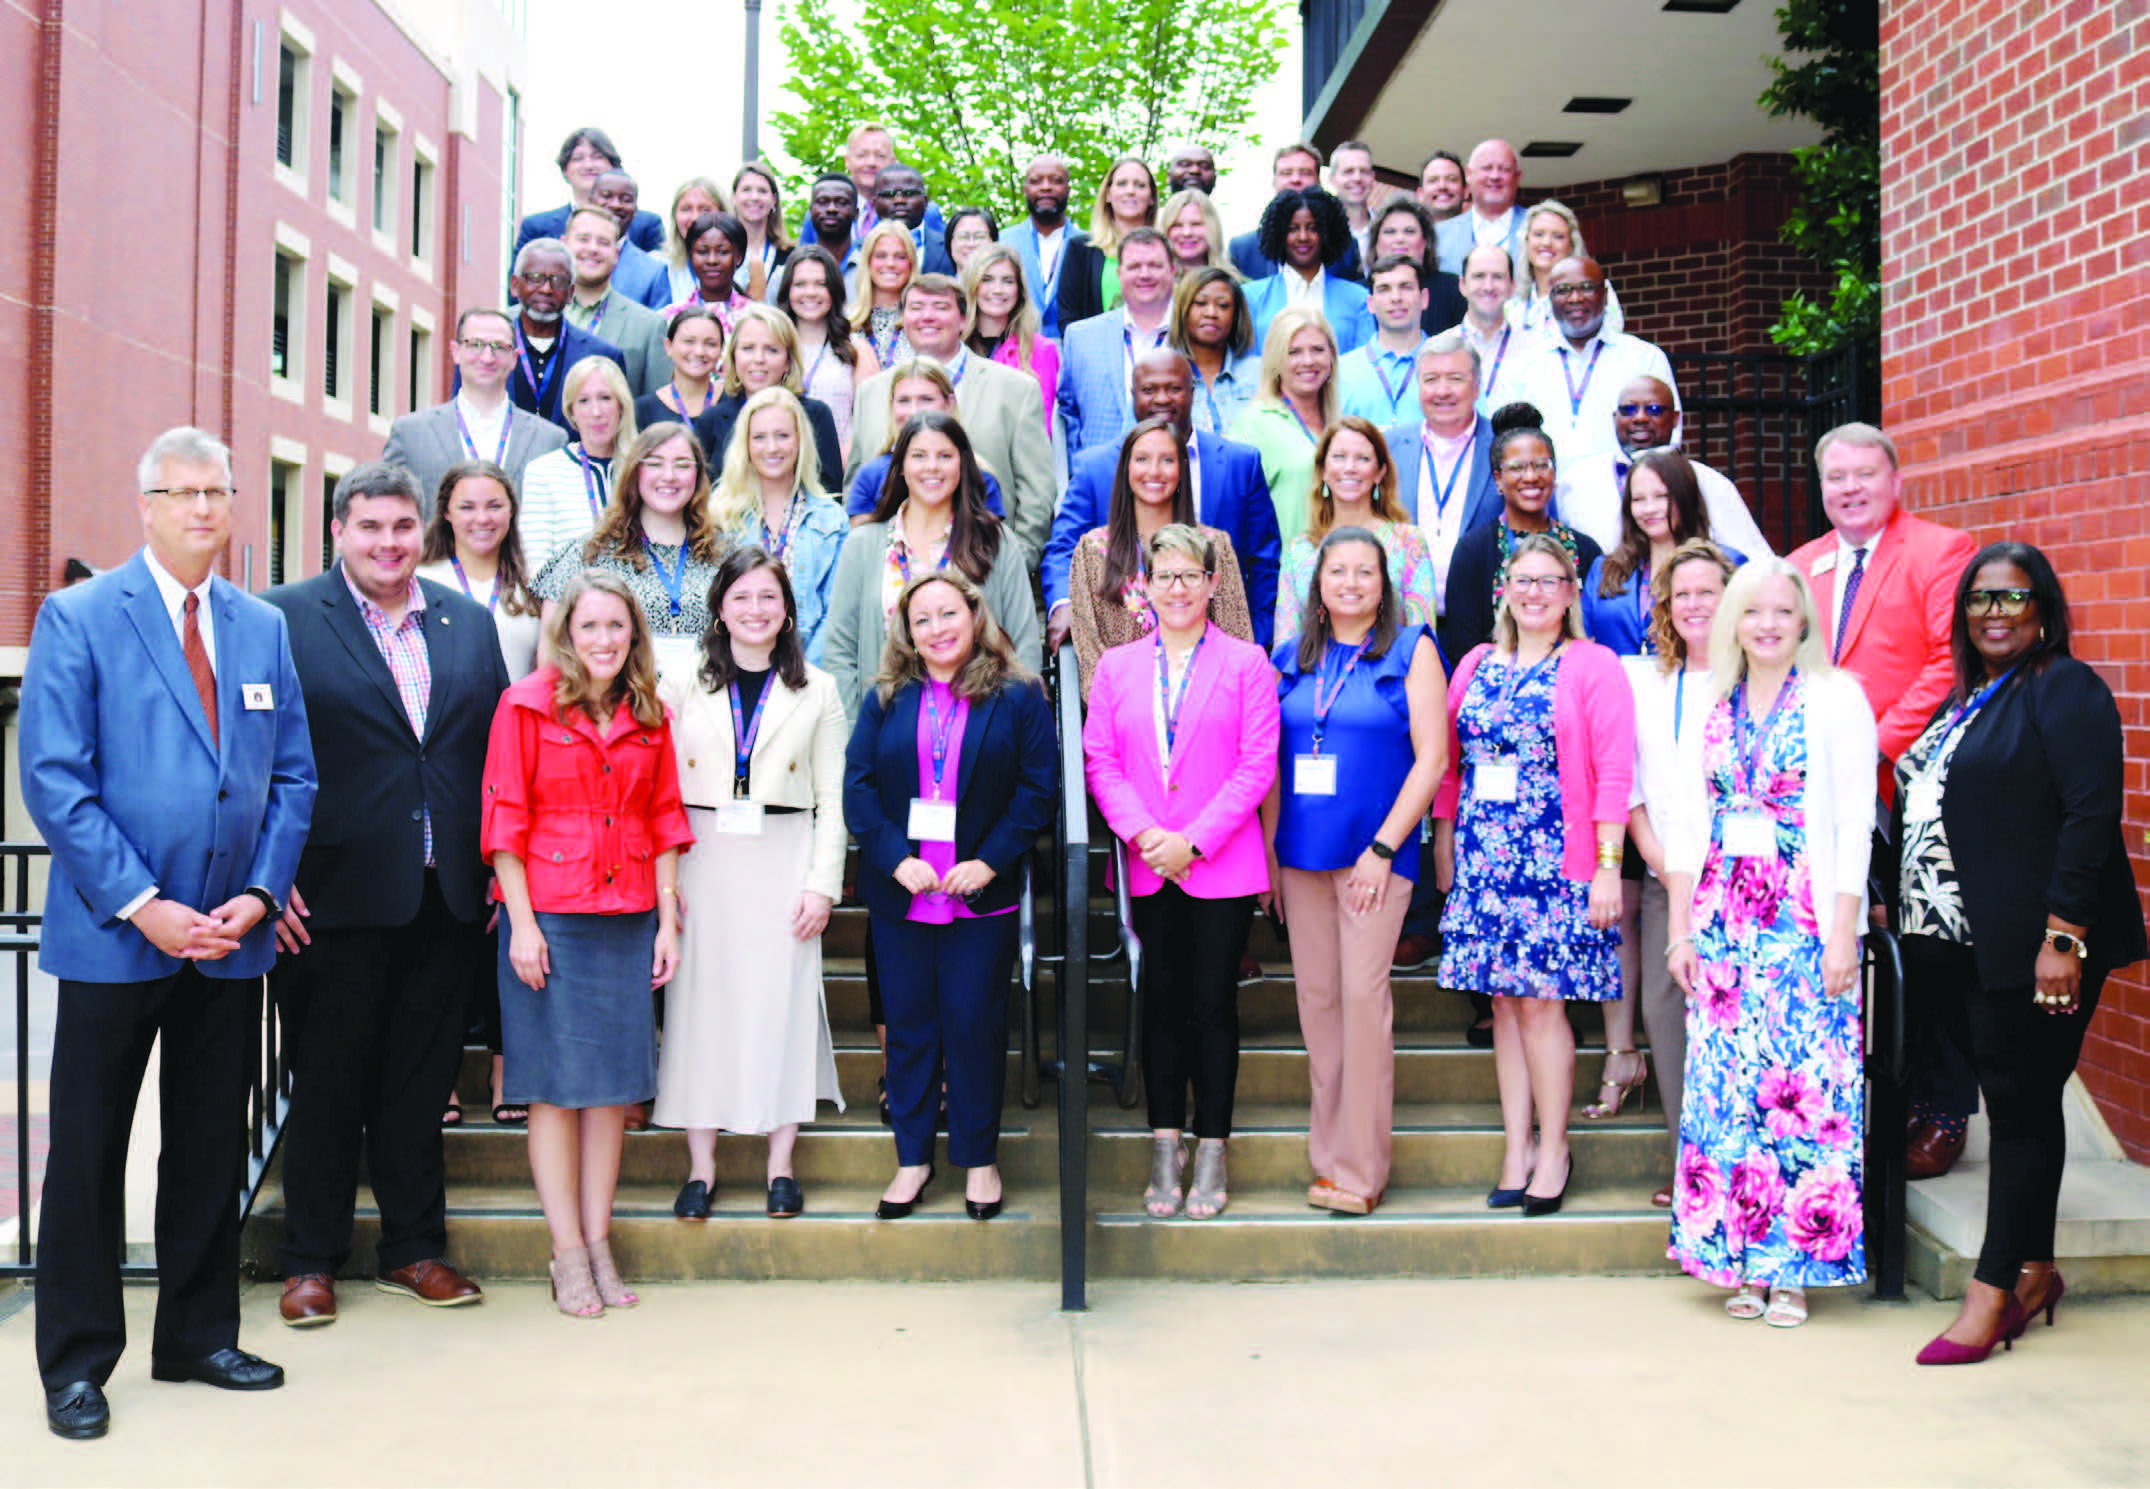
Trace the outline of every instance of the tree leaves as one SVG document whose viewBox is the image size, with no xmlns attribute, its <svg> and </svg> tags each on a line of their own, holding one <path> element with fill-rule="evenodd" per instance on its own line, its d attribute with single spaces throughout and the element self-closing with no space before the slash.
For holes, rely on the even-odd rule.
<svg viewBox="0 0 2150 1489">
<path fill-rule="evenodd" d="M 1775 77 L 1758 101 L 1772 116 L 1804 116 L 1823 126 L 1823 143 L 1795 151 L 1795 172 L 1803 197 L 1782 228 L 1782 241 L 1837 273 L 1837 282 L 1825 301 L 1817 302 L 1802 291 L 1789 296 L 1771 334 L 1776 343 L 1802 355 L 1815 355 L 1854 341 L 1878 341 L 1880 326 L 1880 248 L 1878 0 L 1788 0 L 1775 12 L 1787 52 L 1803 56 L 1796 64 L 1783 55 L 1768 60 Z"/>
</svg>

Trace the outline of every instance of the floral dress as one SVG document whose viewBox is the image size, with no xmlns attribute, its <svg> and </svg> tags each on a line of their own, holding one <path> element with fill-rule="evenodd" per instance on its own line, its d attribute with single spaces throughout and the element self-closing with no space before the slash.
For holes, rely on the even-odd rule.
<svg viewBox="0 0 2150 1489">
<path fill-rule="evenodd" d="M 1442 919 L 1441 986 L 1493 995 L 1603 1002 L 1621 996 L 1617 931 L 1592 928 L 1587 919 L 1589 884 L 1570 879 L 1564 869 L 1564 827 L 1554 728 L 1554 691 L 1563 651 L 1557 649 L 1545 662 L 1526 668 L 1511 688 L 1513 659 L 1488 650 L 1473 673 L 1455 720 L 1465 778 L 1456 820 L 1455 879 Z M 1481 793 L 1477 762 L 1511 759 L 1519 766 L 1515 801 L 1490 801 Z"/>
<path fill-rule="evenodd" d="M 1686 1078 L 1669 1256 L 1695 1277 L 1723 1287 L 1749 1282 L 1799 1288 L 1858 1284 L 1865 1278 L 1861 1192 L 1863 1097 L 1861 1008 L 1857 990 L 1838 998 L 1825 993 L 1821 967 L 1824 933 L 1816 912 L 1804 844 L 1807 758 L 1803 690 L 1796 672 L 1787 682 L 1779 719 L 1759 745 L 1757 803 L 1776 823 L 1776 852 L 1770 857 L 1728 858 L 1723 844 L 1725 817 L 1748 774 L 1739 761 L 1738 695 L 1713 709 L 1705 727 L 1703 763 L 1711 805 L 1711 841 L 1694 890 L 1693 923 L 1700 974 L 1688 1005 Z"/>
</svg>

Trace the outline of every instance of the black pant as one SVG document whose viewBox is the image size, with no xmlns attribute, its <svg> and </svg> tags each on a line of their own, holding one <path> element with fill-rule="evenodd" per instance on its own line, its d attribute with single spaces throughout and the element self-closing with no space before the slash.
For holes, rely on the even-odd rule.
<svg viewBox="0 0 2150 1489">
<path fill-rule="evenodd" d="M 1193 1129 L 1198 1138 L 1224 1139 L 1230 1135 L 1239 1058 L 1238 969 L 1246 948 L 1254 905 L 1252 896 L 1202 900 L 1167 882 L 1156 893 L 1131 900 L 1134 929 L 1142 941 L 1145 1081 L 1150 1127 L 1176 1131 L 1186 1128 L 1187 1090 L 1192 1079 L 1195 1109 Z"/>
<path fill-rule="evenodd" d="M 2066 1153 L 2063 1091 L 2074 1069 L 2106 975 L 2104 970 L 2086 966 L 2075 1012 L 2061 1016 L 2036 1007 L 2032 983 L 1995 990 L 1980 986 L 1971 949 L 1919 936 L 1903 940 L 1907 991 L 1929 980 L 1945 991 L 1935 1005 L 1956 1010 L 1951 1032 L 1970 1051 L 1987 1109 L 1991 1142 L 1986 1233 L 1974 1277 L 1997 1288 L 2012 1289 L 2022 1263 L 2053 1260 L 2057 1210 Z"/>
<path fill-rule="evenodd" d="M 445 1172 L 440 1121 L 442 1104 L 461 1054 L 472 959 L 482 941 L 448 911 L 430 870 L 418 914 L 404 927 L 317 930 L 305 952 L 281 960 L 271 980 L 284 1022 L 294 1087 L 282 1145 L 286 1219 L 279 1260 L 286 1276 L 339 1272 L 349 1257 L 361 1144 L 382 1222 L 376 1268 L 386 1273 L 446 1253 Z"/>
<path fill-rule="evenodd" d="M 1974 960 L 1966 956 L 1959 960 L 1938 954 L 1924 953 L 1930 976 L 1906 978 L 1907 1056 L 1906 1088 L 1914 1114 L 1960 1127 L 1978 1109 L 1980 1078 L 1970 1048 L 1965 1006 L 1978 984 Z M 1963 951 L 1952 943 L 1921 936 L 1903 937 L 1906 958 L 1920 954 L 1918 947 Z"/>
<path fill-rule="evenodd" d="M 120 1279 L 126 1158 L 132 1119 L 153 1041 L 161 1036 L 160 1081 L 161 1146 L 154 1222 L 159 1281 L 152 1356 L 188 1360 L 236 1345 L 238 1337 L 239 1193 L 245 1170 L 247 1095 L 258 1057 L 260 979 L 214 980 L 190 964 L 164 979 L 141 983 L 60 982 L 50 1084 L 50 1142 L 37 1247 L 36 1344 L 40 1375 L 48 1390 L 86 1379 L 102 1385 L 111 1376 L 126 1340 Z"/>
</svg>

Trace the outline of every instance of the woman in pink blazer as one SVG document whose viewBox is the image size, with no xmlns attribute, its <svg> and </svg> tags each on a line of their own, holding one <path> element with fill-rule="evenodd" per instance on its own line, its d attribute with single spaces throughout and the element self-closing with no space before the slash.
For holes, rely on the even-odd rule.
<svg viewBox="0 0 2150 1489">
<path fill-rule="evenodd" d="M 1195 1165 L 1184 1199 L 1190 1219 L 1214 1218 L 1227 1204 L 1226 1157 L 1238 1063 L 1237 980 L 1257 896 L 1269 889 L 1267 857 L 1258 811 L 1276 776 L 1280 725 L 1276 673 L 1259 647 L 1225 634 L 1208 616 L 1217 581 L 1216 549 L 1197 528 L 1175 523 L 1158 530 L 1145 547 L 1147 594 L 1159 620 L 1154 635 L 1104 652 L 1095 672 L 1083 737 L 1088 786 L 1112 831 L 1128 844 L 1128 886 L 1145 955 L 1142 993 L 1149 1116 L 1154 1139 L 1152 1174 L 1143 1199 L 1148 1215 L 1165 1219 L 1180 1211 L 1188 1085 L 1194 1089 Z"/>
</svg>

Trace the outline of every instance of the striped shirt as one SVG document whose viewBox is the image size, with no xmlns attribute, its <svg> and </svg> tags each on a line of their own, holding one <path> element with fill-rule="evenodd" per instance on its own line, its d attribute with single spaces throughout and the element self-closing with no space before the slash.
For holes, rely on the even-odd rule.
<svg viewBox="0 0 2150 1489">
<path fill-rule="evenodd" d="M 424 630 L 425 599 L 415 576 L 410 580 L 406 610 L 399 623 L 391 623 L 385 610 L 359 591 L 346 570 L 342 573 L 368 630 L 392 676 L 415 738 L 424 739 L 432 677 Z M 424 813 L 424 849 L 426 866 L 434 864 L 433 830 L 429 806 Z"/>
</svg>

